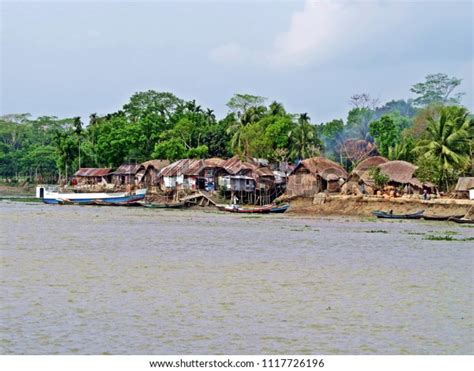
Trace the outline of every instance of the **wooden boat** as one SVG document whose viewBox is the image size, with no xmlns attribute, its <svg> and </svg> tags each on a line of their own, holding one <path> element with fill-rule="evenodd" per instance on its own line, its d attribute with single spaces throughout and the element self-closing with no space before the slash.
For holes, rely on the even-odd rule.
<svg viewBox="0 0 474 371">
<path fill-rule="evenodd" d="M 461 218 L 465 215 L 459 215 L 445 216 L 427 215 L 423 215 L 423 219 L 427 220 L 442 221 L 446 221 L 450 219 L 451 218 Z"/>
<path fill-rule="evenodd" d="M 289 204 L 282 204 L 284 205 L 273 206 L 270 211 L 272 213 L 283 213 L 287 211 L 290 206 Z"/>
<path fill-rule="evenodd" d="M 92 203 L 92 205 L 99 206 L 123 206 L 132 207 L 142 206 L 141 202 L 135 201 L 113 202 L 105 202 L 101 200 L 97 200 Z"/>
<path fill-rule="evenodd" d="M 462 217 L 460 218 L 455 217 L 451 217 L 450 219 L 449 217 L 449 221 L 452 221 L 461 224 L 474 224 L 474 219 L 470 219 Z"/>
<path fill-rule="evenodd" d="M 373 211 L 372 214 L 378 218 L 393 219 L 420 219 L 422 216 L 424 211 L 419 211 L 415 213 L 405 214 L 394 214 L 390 212 L 378 211 Z"/>
<path fill-rule="evenodd" d="M 147 189 L 140 189 L 130 192 L 124 192 L 104 193 L 100 192 L 96 193 L 63 193 L 59 191 L 57 186 L 38 186 L 36 189 L 36 197 L 40 199 L 45 203 L 50 204 L 61 204 L 65 205 L 70 204 L 75 205 L 79 204 L 84 205 L 93 205 L 99 202 L 112 204 L 136 202 L 145 198 Z"/>
<path fill-rule="evenodd" d="M 241 205 L 216 205 L 219 210 L 224 211 L 238 213 L 270 213 L 272 208 L 273 208 L 273 205 L 266 205 L 259 207 L 253 207 L 249 208 L 245 207 L 246 208 L 239 206 Z"/>
</svg>

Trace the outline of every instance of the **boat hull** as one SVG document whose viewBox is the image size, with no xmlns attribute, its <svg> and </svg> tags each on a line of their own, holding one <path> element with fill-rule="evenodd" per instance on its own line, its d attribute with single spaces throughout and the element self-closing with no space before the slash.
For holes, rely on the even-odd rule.
<svg viewBox="0 0 474 371">
<path fill-rule="evenodd" d="M 287 204 L 285 205 L 272 207 L 270 211 L 272 213 L 283 213 L 287 211 L 290 206 L 291 205 Z"/>
<path fill-rule="evenodd" d="M 129 193 L 124 192 L 112 193 L 66 193 L 54 192 L 46 190 L 41 198 L 44 203 L 49 204 L 61 204 L 65 205 L 69 204 L 78 205 L 125 205 L 137 202 L 144 199 L 146 194 L 147 189 L 142 189 Z"/>
<path fill-rule="evenodd" d="M 222 211 L 230 212 L 235 213 L 270 213 L 272 208 L 272 206 L 271 205 L 267 206 L 252 208 L 244 208 L 238 207 L 231 205 L 226 205 L 224 206 L 218 206 L 218 209 Z"/>
<path fill-rule="evenodd" d="M 474 219 L 458 218 L 451 217 L 450 219 L 449 217 L 449 221 L 452 221 L 461 224 L 474 224 Z"/>
<path fill-rule="evenodd" d="M 420 219 L 423 215 L 423 211 L 415 212 L 417 213 L 405 214 L 391 214 L 386 212 L 380 211 L 375 211 L 371 213 L 378 218 L 387 219 Z"/>
</svg>

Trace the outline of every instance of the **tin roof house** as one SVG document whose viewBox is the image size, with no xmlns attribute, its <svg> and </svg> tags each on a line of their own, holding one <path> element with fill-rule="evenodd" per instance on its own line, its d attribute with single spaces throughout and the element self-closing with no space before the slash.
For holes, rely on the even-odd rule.
<svg viewBox="0 0 474 371">
<path fill-rule="evenodd" d="M 80 168 L 74 175 L 77 180 L 78 184 L 89 185 L 93 185 L 101 183 L 105 184 L 111 181 L 111 168 Z"/>
<path fill-rule="evenodd" d="M 122 164 L 118 169 L 111 173 L 112 177 L 112 181 L 116 186 L 125 185 L 134 185 L 138 184 L 140 179 L 142 175 L 136 175 L 145 167 L 141 164 Z"/>
</svg>

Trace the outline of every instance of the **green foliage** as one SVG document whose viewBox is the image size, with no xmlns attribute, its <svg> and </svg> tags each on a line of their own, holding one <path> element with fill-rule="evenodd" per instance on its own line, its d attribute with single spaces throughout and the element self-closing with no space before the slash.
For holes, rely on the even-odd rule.
<svg viewBox="0 0 474 371">
<path fill-rule="evenodd" d="M 380 153 L 393 160 L 404 160 L 416 163 L 419 167 L 416 174 L 421 180 L 429 180 L 448 188 L 461 174 L 472 174 L 473 129 L 472 118 L 466 108 L 458 106 L 444 106 L 450 102 L 459 102 L 459 95 L 452 97 L 453 90 L 460 84 L 460 80 L 439 74 L 428 76 L 425 83 L 415 85 L 411 90 L 420 96 L 415 101 L 393 100 L 379 107 L 367 93 L 351 96 L 353 108 L 349 111 L 346 123 L 341 120 L 335 120 L 316 126 L 312 124 L 307 114 L 296 115 L 286 111 L 282 103 L 273 101 L 267 106 L 263 97 L 247 94 L 235 94 L 227 104 L 231 112 L 218 121 L 212 109 L 202 108 L 195 100 L 185 101 L 168 92 L 146 91 L 133 94 L 121 110 L 101 116 L 94 113 L 90 115 L 88 125 L 84 125 L 79 117 L 62 119 L 52 116 L 44 116 L 33 119 L 27 114 L 0 116 L 0 176 L 11 179 L 25 178 L 56 181 L 59 176 L 71 175 L 80 167 L 117 167 L 125 162 L 141 162 L 151 159 L 170 159 L 216 157 L 227 158 L 236 154 L 268 159 L 272 161 L 293 161 L 318 155 L 324 148 L 326 156 L 338 161 L 343 142 L 351 138 L 375 142 Z M 386 182 L 382 174 L 375 174 L 380 185 Z M 414 108 L 414 104 L 425 107 L 418 109 Z"/>
<path fill-rule="evenodd" d="M 387 156 L 389 160 L 401 160 L 409 162 L 415 162 L 416 158 L 413 152 L 415 146 L 415 142 L 413 138 L 409 136 L 404 136 L 402 135 L 399 139 L 394 145 L 389 147 L 388 152 L 388 156 Z"/>
<path fill-rule="evenodd" d="M 372 109 L 363 107 L 364 108 L 354 108 L 349 111 L 347 121 L 347 129 L 348 135 L 352 138 L 358 139 L 371 140 L 370 133 L 369 125 L 374 119 L 375 113 Z"/>
<path fill-rule="evenodd" d="M 344 139 L 344 132 L 345 128 L 343 120 L 340 119 L 321 124 L 317 128 L 318 134 L 324 146 L 324 151 L 326 156 L 336 160 L 341 145 Z"/>
<path fill-rule="evenodd" d="M 369 133 L 374 139 L 378 149 L 381 155 L 385 156 L 389 155 L 390 148 L 395 146 L 401 141 L 401 134 L 403 130 L 409 127 L 410 123 L 408 119 L 397 112 L 382 116 L 379 120 L 371 122 L 369 126 Z"/>
<path fill-rule="evenodd" d="M 441 110 L 439 119 L 428 118 L 427 135 L 426 139 L 420 140 L 414 149 L 414 153 L 418 155 L 421 161 L 425 161 L 435 168 L 437 179 L 434 179 L 437 184 L 442 186 L 447 190 L 450 184 L 461 174 L 469 169 L 472 165 L 473 124 L 474 120 L 468 115 L 467 110 L 457 107 L 446 107 Z"/>
<path fill-rule="evenodd" d="M 317 135 L 317 127 L 311 124 L 309 116 L 305 113 L 300 114 L 294 127 L 289 133 L 290 143 L 289 141 L 290 157 L 296 160 L 315 156 L 319 154 L 322 144 Z"/>
<path fill-rule="evenodd" d="M 372 178 L 373 178 L 375 183 L 377 187 L 381 188 L 385 186 L 389 181 L 389 177 L 382 173 L 380 168 L 376 167 L 369 169 L 369 173 Z"/>
<path fill-rule="evenodd" d="M 462 80 L 452 77 L 451 79 L 448 75 L 441 73 L 431 74 L 426 76 L 426 82 L 415 84 L 410 90 L 419 96 L 412 102 L 417 106 L 426 106 L 434 103 L 449 104 L 459 104 L 464 93 L 458 93 L 451 97 L 453 90 L 460 85 Z"/>
<path fill-rule="evenodd" d="M 158 159 L 178 160 L 178 159 L 185 158 L 186 151 L 185 147 L 179 139 L 174 138 L 169 140 L 161 142 L 155 145 L 155 148 L 152 154 L 152 157 Z"/>
<path fill-rule="evenodd" d="M 384 115 L 392 113 L 397 113 L 405 117 L 410 118 L 415 115 L 417 111 L 413 104 L 413 100 L 410 99 L 406 101 L 404 100 L 393 100 L 386 103 L 382 106 L 375 109 L 375 113 L 376 117 L 381 117 Z"/>
</svg>

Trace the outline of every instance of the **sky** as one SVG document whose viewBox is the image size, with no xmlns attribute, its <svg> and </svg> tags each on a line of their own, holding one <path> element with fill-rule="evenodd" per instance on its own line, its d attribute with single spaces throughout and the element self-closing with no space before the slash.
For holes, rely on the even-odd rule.
<svg viewBox="0 0 474 371">
<path fill-rule="evenodd" d="M 335 0 L 251 1 L 244 0 L 198 1 L 155 1 L 133 2 L 117 1 L 7 2 L 2 0 L 0 11 L 0 69 L 0 114 L 30 113 L 34 116 L 51 115 L 62 117 L 81 116 L 86 123 L 90 113 L 105 114 L 119 110 L 133 93 L 146 90 L 169 91 L 184 99 L 194 99 L 203 107 L 210 107 L 222 118 L 227 112 L 226 103 L 235 92 L 260 95 L 283 103 L 289 112 L 296 113 L 308 112 L 314 124 L 348 116 L 350 95 L 367 92 L 382 103 L 394 99 L 414 98 L 409 87 L 418 82 L 422 82 L 427 74 L 442 72 L 464 80 L 458 90 L 466 93 L 461 102 L 472 111 L 474 107 L 473 69 L 473 2 L 406 0 L 339 1 Z"/>
</svg>

